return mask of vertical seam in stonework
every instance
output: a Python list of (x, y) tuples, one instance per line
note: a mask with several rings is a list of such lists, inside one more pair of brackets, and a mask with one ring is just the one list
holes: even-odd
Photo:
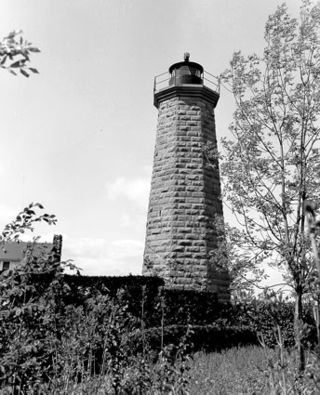
[[(174, 175), (173, 170), (174, 172), (176, 168), (175, 166), (177, 161), (177, 157), (176, 150), (178, 146), (177, 134), (178, 120), (178, 104), (180, 99), (178, 95), (172, 100), (176, 100), (175, 107), (174, 105), (174, 109), (173, 120), (174, 118), (172, 129), (172, 134), (176, 133), (174, 137), (174, 151), (173, 160), (171, 164), (171, 169), (172, 171), (170, 175), (171, 176), (170, 183), (171, 185), (172, 183), (172, 197), (174, 201), (174, 196), (176, 192), (176, 183), (175, 185), (176, 178)], [(171, 218), (170, 225), (170, 233), (169, 231), (170, 239), (170, 250), (172, 251), (175, 246), (176, 240), (173, 236), (174, 236), (173, 216), (175, 215), (173, 214), (174, 210), (173, 207), (174, 205), (172, 201), (172, 205), (170, 209), (170, 214)], [(175, 262), (176, 264), (176, 258), (174, 258)]]
[[(207, 280), (209, 286), (213, 277), (210, 274), (210, 262), (209, 253), (214, 246), (213, 239), (215, 237), (211, 231), (214, 231), (217, 235), (216, 219), (210, 214), (212, 209), (214, 216), (218, 215), (215, 205), (219, 202), (212, 202), (212, 207), (208, 207), (208, 202), (205, 206), (205, 214), (206, 218), (210, 218), (215, 223), (206, 223), (207, 230), (207, 234), (210, 235), (211, 240), (206, 240), (207, 268)], [(215, 150), (217, 147), (216, 129), (215, 120), (215, 114), (213, 108), (212, 113), (212, 124), (207, 126), (204, 123), (204, 114), (202, 114), (201, 123), (202, 121), (203, 139), (203, 148), (205, 149), (206, 142), (209, 146), (212, 142)], [(204, 185), (210, 181), (210, 175), (208, 175), (209, 180), (206, 182), (206, 160), (203, 155), (203, 166), (202, 166), (204, 181)], [(212, 178), (211, 182), (214, 182), (217, 175), (216, 172), (218, 172), (218, 181), (220, 185), (220, 176), (218, 170), (212, 169)], [(206, 202), (207, 200), (209, 191), (210, 191), (210, 186), (209, 190), (205, 187), (204, 194), (204, 198)], [(217, 200), (216, 193), (212, 193), (211, 197), (215, 200)], [(209, 112), (208, 105), (206, 105), (205, 110)], [(210, 244), (213, 246), (210, 249)], [(212, 184), (212, 188), (214, 187)]]
[[(149, 199), (147, 217), (146, 230), (145, 245), (143, 259), (143, 272), (145, 269), (145, 257), (152, 260), (152, 267), (150, 268), (150, 272), (154, 271), (157, 266), (157, 262), (155, 262), (155, 256), (159, 257), (158, 253), (150, 246), (151, 240), (150, 241), (151, 235), (151, 231), (149, 223), (150, 219), (150, 210), (152, 207), (151, 200), (153, 196), (153, 191), (152, 184), (155, 180), (154, 179), (156, 176), (155, 166), (158, 148), (158, 143), (160, 135), (159, 130), (160, 132), (160, 124), (161, 112), (160, 108), (161, 106), (161, 102), (159, 105), (157, 121), (157, 125), (155, 141), (155, 148), (153, 158), (153, 167), (151, 179), (151, 186), (149, 194)], [(152, 258), (150, 259), (150, 255)]]
[[(201, 146), (202, 158), (201, 162), (202, 166), (203, 189), (204, 209), (204, 211), (205, 220), (207, 223), (206, 213), (207, 209), (206, 208), (206, 196), (205, 175), (205, 162), (203, 152), (205, 141), (205, 133), (204, 126), (205, 128), (203, 117), (204, 116), (203, 111), (203, 106), (200, 104), (203, 104), (202, 99), (199, 99), (200, 119), (201, 140), (200, 138)], [(208, 274), (208, 263), (207, 261), (206, 268), (206, 282), (205, 286), (207, 286)], [(207, 240), (206, 237), (204, 241), (206, 254), (207, 255), (208, 248), (207, 244)], [(207, 224), (205, 222), (205, 231), (206, 231)]]

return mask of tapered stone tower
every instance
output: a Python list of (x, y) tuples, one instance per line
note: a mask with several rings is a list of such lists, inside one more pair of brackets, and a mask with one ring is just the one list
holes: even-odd
[(186, 52), (184, 61), (172, 65), (167, 76), (163, 74), (155, 78), (154, 93), (154, 104), (158, 110), (158, 120), (151, 188), (147, 222), (145, 250), (144, 254), (143, 275), (157, 275), (164, 278), (167, 286), (178, 288), (205, 290), (216, 292), (219, 300), (225, 301), (229, 299), (229, 278), (222, 259), (212, 259), (223, 234), (223, 219), (218, 162), (216, 155), (216, 137), (214, 111), (219, 98), (216, 86), (212, 84), (208, 73), (204, 74), (203, 66), (189, 60), (189, 54)]

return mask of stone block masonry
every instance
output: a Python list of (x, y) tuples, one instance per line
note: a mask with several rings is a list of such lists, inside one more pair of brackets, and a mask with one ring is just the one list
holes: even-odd
[(226, 270), (213, 267), (210, 258), (211, 252), (218, 248), (219, 238), (223, 231), (223, 215), (218, 164), (217, 159), (210, 160), (208, 152), (216, 149), (216, 140), (214, 111), (219, 95), (203, 85), (183, 86), (172, 86), (155, 94), (155, 102), (159, 112), (148, 214), (143, 270), (143, 274), (156, 275), (164, 278), (167, 286), (178, 288), (216, 291), (219, 300), (224, 301), (229, 300), (229, 278)]

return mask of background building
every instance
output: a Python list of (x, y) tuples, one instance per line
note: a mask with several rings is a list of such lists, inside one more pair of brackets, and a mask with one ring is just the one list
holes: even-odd
[(26, 242), (18, 241), (20, 242), (9, 241), (2, 244), (0, 248), (0, 271), (12, 269), (21, 263), (29, 254), (33, 257), (37, 258), (42, 257), (50, 257), (55, 261), (61, 261), (62, 241), (62, 235), (54, 235), (53, 242), (51, 243), (30, 242)]

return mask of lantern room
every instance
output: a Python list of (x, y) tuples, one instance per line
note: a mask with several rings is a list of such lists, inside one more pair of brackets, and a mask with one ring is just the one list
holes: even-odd
[(184, 57), (184, 61), (176, 63), (170, 66), (169, 71), (170, 75), (169, 86), (175, 85), (190, 84), (203, 84), (203, 68), (200, 64), (193, 62), (189, 62), (190, 54), (185, 52)]

